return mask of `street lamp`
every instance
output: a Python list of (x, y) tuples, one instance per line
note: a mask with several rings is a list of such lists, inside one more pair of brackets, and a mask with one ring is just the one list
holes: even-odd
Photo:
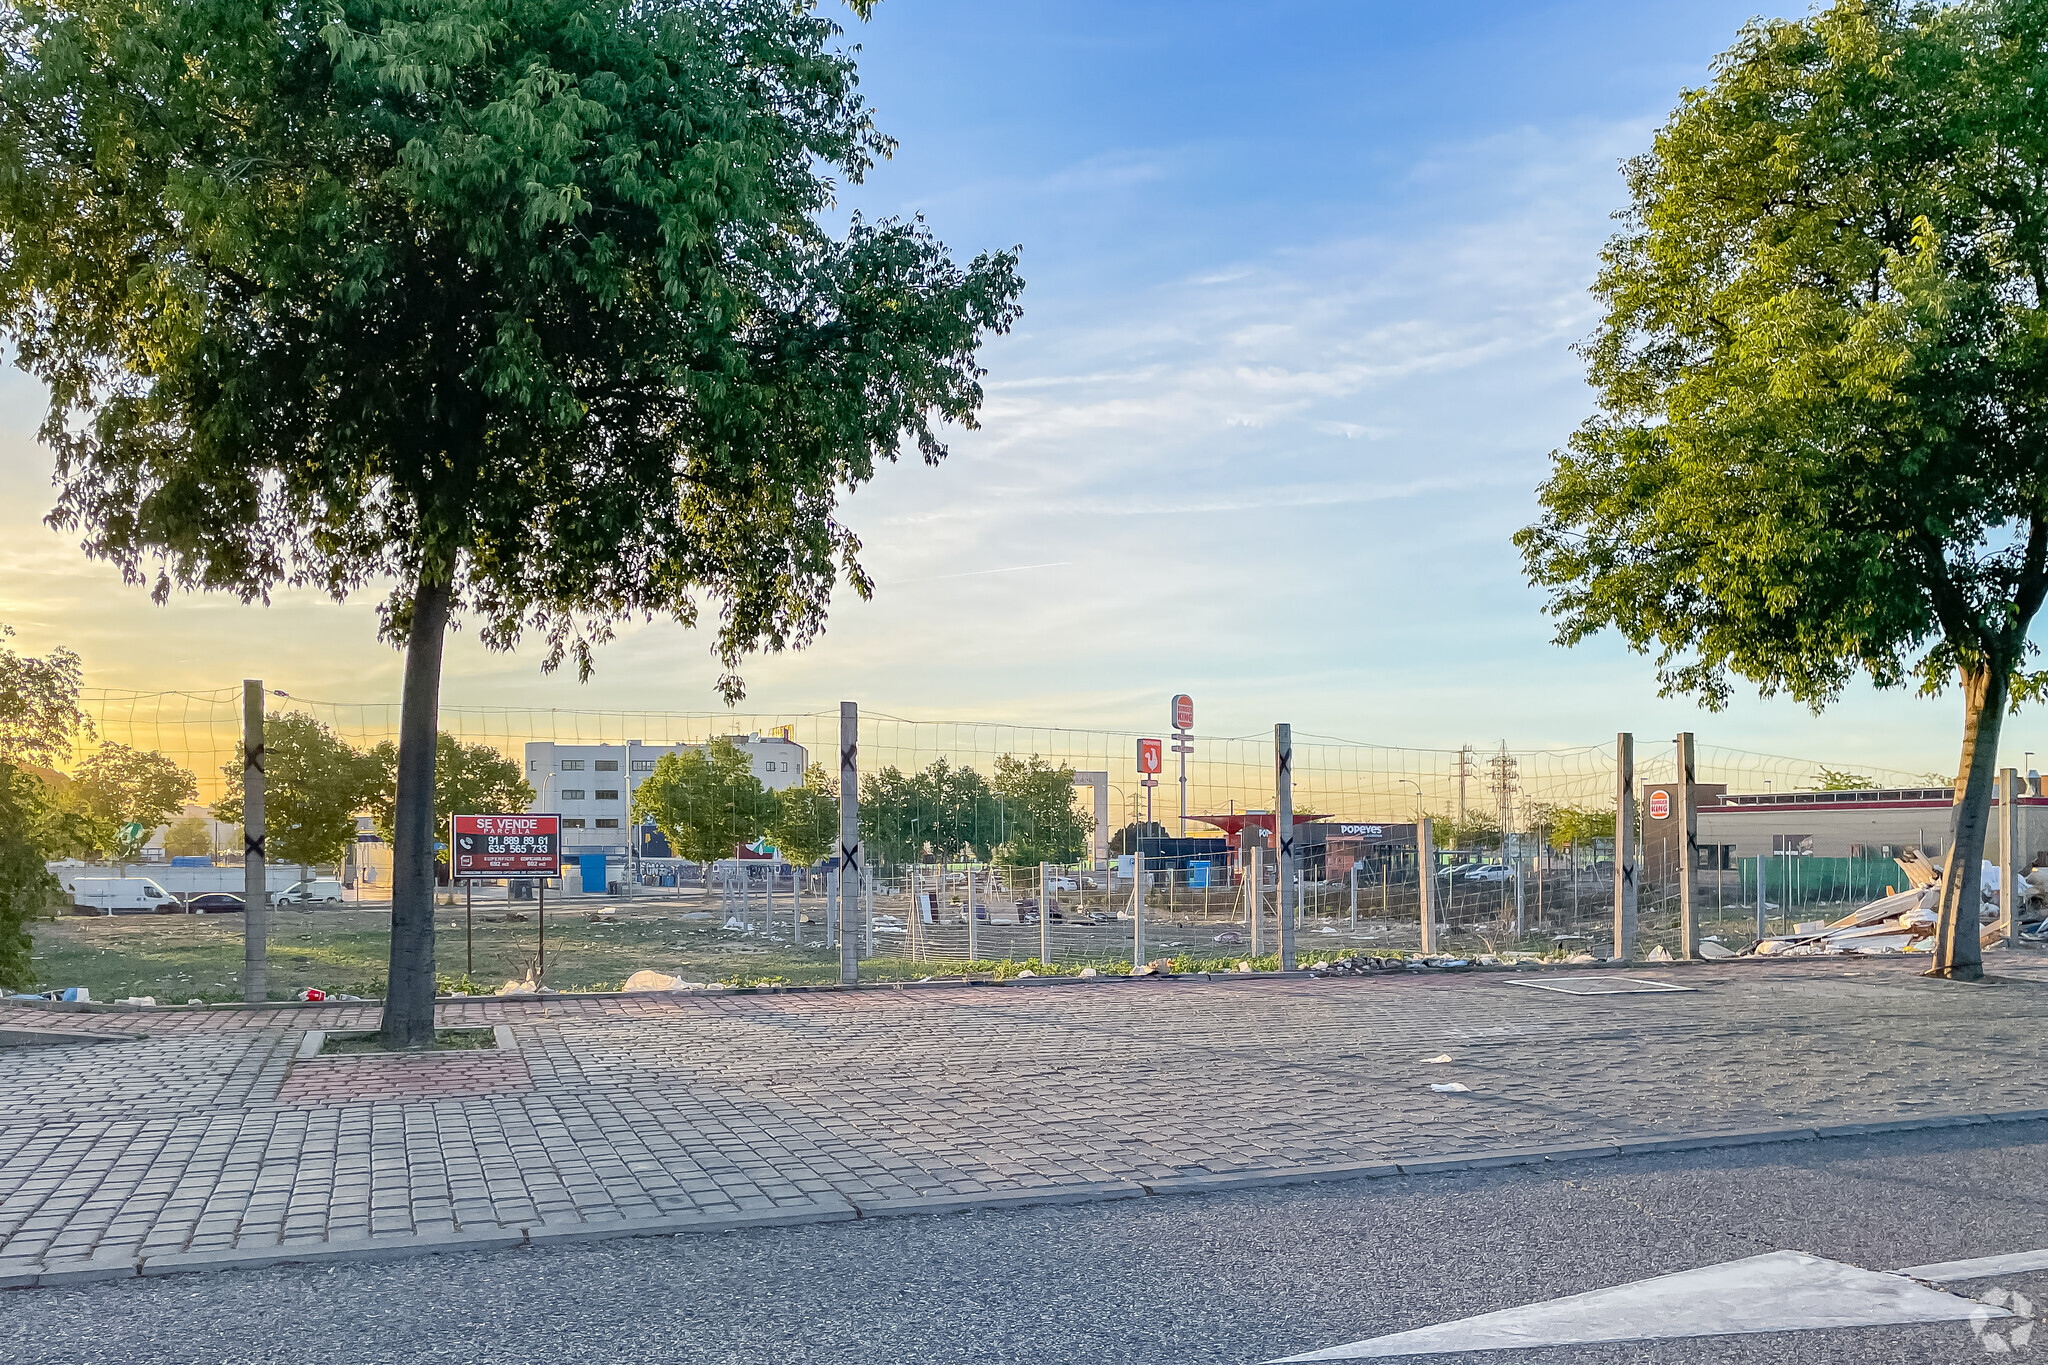
[(1405, 778), (1399, 778), (1399, 782), (1410, 785), (1415, 788), (1415, 813), (1418, 823), (1421, 817), (1421, 803), (1420, 794), (1421, 790), (1419, 782), (1413, 779)]

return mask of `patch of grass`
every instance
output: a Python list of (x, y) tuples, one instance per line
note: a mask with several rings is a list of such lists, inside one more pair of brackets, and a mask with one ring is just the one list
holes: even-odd
[[(437, 1029), (433, 1042), (432, 1051), (493, 1050), (497, 1045), (494, 1031), (488, 1028)], [(330, 1033), (323, 1041), (320, 1055), (346, 1055), (385, 1052), (379, 1034), (372, 1032)]]

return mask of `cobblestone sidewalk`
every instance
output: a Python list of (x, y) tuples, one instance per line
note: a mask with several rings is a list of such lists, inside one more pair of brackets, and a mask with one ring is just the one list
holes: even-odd
[(0, 1024), (93, 1031), (121, 1040), (0, 1052), (0, 1287), (285, 1259), (895, 1213), (981, 1202), (1130, 1195), (1358, 1168), (1606, 1151), (1663, 1140), (2039, 1110), (2048, 971), (2024, 959), (1999, 963), (2005, 981), (1976, 989), (1922, 980), (1903, 962), (1735, 964), (1635, 972), (1695, 988), (1677, 993), (1577, 996), (1513, 985), (1501, 974), (1324, 980), (1229, 979), (447, 1003), (444, 1025), (505, 1025), (516, 1050), (413, 1057), (298, 1058), (307, 1032), (374, 1026), (376, 1007), (88, 1014), (0, 1006)]

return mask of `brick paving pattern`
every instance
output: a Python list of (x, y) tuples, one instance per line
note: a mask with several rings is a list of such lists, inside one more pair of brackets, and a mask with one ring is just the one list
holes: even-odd
[[(1903, 962), (1741, 964), (1660, 973), (1699, 990), (1675, 994), (1576, 997), (1512, 986), (1500, 975), (1310, 980), (1153, 981), (1110, 984), (447, 1002), (442, 1026), (510, 1025), (518, 1052), (293, 1060), (305, 1031), (375, 1027), (377, 1007), (96, 1014), (0, 1006), (0, 1022), (93, 1031), (122, 1041), (10, 1050), (0, 1082), (0, 1285), (31, 1274), (189, 1253), (244, 1252), (519, 1228), (535, 1235), (683, 1215), (761, 1217), (831, 1207), (880, 1211), (937, 1196), (999, 1195), (1701, 1133), (2040, 1107), (2048, 969), (2018, 957), (1998, 964), (2006, 983), (1970, 989), (1922, 980)], [(1465, 1096), (1430, 1092), (1445, 1079), (1471, 1087)]]

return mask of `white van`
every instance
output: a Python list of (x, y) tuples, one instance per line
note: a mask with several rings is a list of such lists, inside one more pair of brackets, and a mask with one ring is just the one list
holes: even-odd
[(83, 912), (105, 915), (142, 913), (174, 913), (182, 908), (179, 901), (153, 879), (144, 877), (99, 878), (79, 877), (62, 883), (74, 907)]

